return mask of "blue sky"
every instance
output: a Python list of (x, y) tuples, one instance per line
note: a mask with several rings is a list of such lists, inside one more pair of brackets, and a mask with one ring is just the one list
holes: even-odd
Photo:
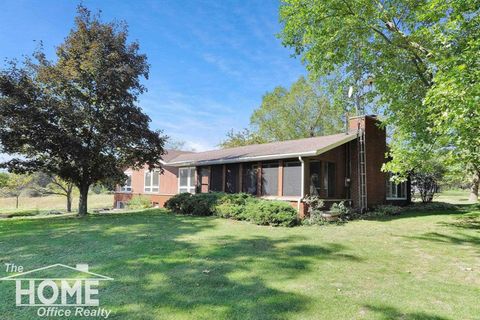
[[(142, 52), (147, 54), (151, 66), (149, 79), (145, 83), (149, 91), (141, 97), (140, 105), (152, 119), (152, 127), (161, 129), (173, 138), (186, 141), (188, 146), (199, 151), (214, 148), (231, 128), (238, 130), (248, 125), (250, 114), (260, 105), (263, 94), (279, 85), (288, 86), (306, 72), (299, 60), (291, 57), (292, 51), (283, 47), (275, 35), (281, 30), (278, 18), (278, 1), (257, 0), (253, 1), (227, 1), (223, 0), (195, 1), (176, 0), (162, 1), (96, 1), (88, 0), (82, 2), (92, 10), (102, 9), (103, 21), (124, 20), (129, 24), (130, 39), (139, 41)], [(61, 43), (73, 25), (77, 1), (39, 1), (3, 0), (0, 15), (0, 58), (19, 58), (24, 54), (30, 54), (37, 45), (34, 40), (42, 40), (48, 57), (54, 58), (54, 47)]]

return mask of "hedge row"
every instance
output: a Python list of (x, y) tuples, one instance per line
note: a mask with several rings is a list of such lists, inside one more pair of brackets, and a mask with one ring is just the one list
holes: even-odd
[(224, 218), (228, 218), (238, 220), (246, 220), (261, 225), (284, 226), (295, 226), (298, 222), (296, 210), (288, 203), (280, 201), (273, 201), (255, 198), (248, 194), (242, 193), (235, 194), (215, 193), (202, 193), (198, 194), (182, 193), (172, 197), (166, 202), (165, 207), (170, 210), (178, 214), (200, 216), (206, 216), (215, 215)]

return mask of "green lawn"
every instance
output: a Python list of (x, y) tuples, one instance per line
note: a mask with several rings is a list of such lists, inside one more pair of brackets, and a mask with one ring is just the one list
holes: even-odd
[[(99, 215), (84, 219), (61, 217), (38, 219), (20, 219), (0, 220), (0, 264), (11, 262), (22, 265), (28, 270), (56, 263), (71, 265), (89, 263), (91, 271), (113, 277), (114, 281), (102, 286), (100, 293), (100, 306), (114, 310), (109, 319), (375, 319), (480, 319), (480, 213), (478, 209), (464, 207), (464, 212), (409, 213), (399, 217), (375, 221), (354, 221), (341, 226), (278, 228), (256, 226), (248, 223), (209, 217), (185, 217), (166, 214), (161, 210), (149, 210), (139, 213)], [(34, 309), (15, 307), (15, 287), (13, 282), (0, 282), (0, 319), (37, 319)], [(2, 265), (0, 277), (7, 275)]]
[(458, 204), (467, 204), (471, 202), (469, 202), (469, 198), (470, 192), (467, 190), (463, 190), (460, 189), (456, 190), (450, 190), (444, 191), (435, 196), (435, 201), (440, 201)]

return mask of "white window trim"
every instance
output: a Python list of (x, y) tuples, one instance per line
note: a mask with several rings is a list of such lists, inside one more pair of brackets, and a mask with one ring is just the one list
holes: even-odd
[[(178, 169), (178, 193), (182, 193), (180, 191), (181, 188), (187, 188), (185, 189), (190, 190), (193, 192), (188, 191), (186, 192), (193, 194), (197, 193), (196, 192), (195, 180), (196, 172), (196, 168), (194, 167), (183, 167)], [(181, 180), (180, 175), (180, 171), (184, 170), (188, 170), (189, 173), (192, 168), (193, 170), (193, 176), (192, 178), (188, 173), (187, 178), (187, 186), (181, 186), (180, 183)], [(193, 177), (193, 181), (192, 180)]]
[[(132, 173), (130, 172), (124, 172), (124, 174), (130, 178), (130, 185), (131, 186), (127, 187), (124, 185), (120, 185), (120, 192), (125, 193), (131, 193), (132, 191)], [(129, 190), (125, 189), (128, 188), (129, 188)]]
[[(156, 169), (155, 169), (151, 171), (147, 170), (144, 173), (144, 182), (143, 180), (144, 192), (146, 194), (158, 194), (160, 191), (160, 170)], [(159, 172), (158, 185), (156, 186), (153, 185), (153, 174), (152, 176), (149, 187), (150, 189), (151, 190), (155, 187), (159, 189), (157, 191), (146, 191), (146, 187), (145, 183), (146, 179), (146, 174), (149, 173), (155, 173), (153, 172)]]
[[(407, 183), (406, 181), (398, 184), (395, 184), (396, 191), (395, 194), (398, 194), (398, 187), (402, 185), (403, 185), (405, 190), (404, 191), (405, 196), (403, 197), (386, 197), (386, 200), (407, 200)], [(390, 189), (393, 183), (392, 181), (388, 180), (388, 185), (387, 194), (392, 194), (392, 192), (390, 192)]]

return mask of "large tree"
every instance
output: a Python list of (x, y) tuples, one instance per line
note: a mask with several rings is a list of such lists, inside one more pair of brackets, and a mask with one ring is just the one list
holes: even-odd
[(264, 95), (260, 107), (255, 110), (250, 119), (250, 129), (245, 129), (239, 132), (230, 131), (227, 135), (227, 139), (220, 144), (223, 148), (258, 143), (296, 139), (338, 133), (344, 129), (342, 118), (345, 112), (344, 106), (336, 103), (334, 88), (329, 86), (333, 83), (326, 81), (321, 82), (317, 81), (313, 82), (308, 80), (304, 77), (300, 77), (289, 89), (279, 86)]
[(478, 175), (478, 164), (480, 160), (480, 142), (478, 134), (480, 114), (479, 101), (480, 66), (478, 57), (480, 41), (479, 13), (478, 0), (447, 1), (443, 0), (358, 0), (354, 1), (322, 0), (285, 0), (280, 12), (284, 27), (281, 35), (284, 45), (294, 48), (296, 54), (301, 56), (310, 71), (317, 76), (324, 76), (335, 70), (342, 70), (349, 76), (370, 77), (374, 78), (374, 88), (369, 98), (382, 108), (386, 117), (386, 124), (393, 126), (393, 136), (392, 161), (388, 167), (393, 171), (405, 168), (401, 153), (410, 150), (419, 154), (426, 149), (446, 148), (469, 168)]
[(244, 130), (238, 131), (231, 130), (226, 134), (226, 138), (220, 142), (219, 146), (222, 148), (229, 148), (248, 145), (264, 143), (267, 141), (258, 134), (258, 133), (247, 128), (242, 129)]
[(159, 166), (163, 151), (164, 139), (161, 132), (148, 129), (150, 120), (137, 104), (138, 96), (146, 90), (141, 82), (142, 77), (147, 78), (149, 69), (146, 56), (139, 53), (138, 42), (127, 43), (128, 31), (125, 23), (103, 23), (97, 13), (93, 15), (84, 6), (79, 6), (74, 28), (56, 51), (57, 60), (48, 61), (41, 50), (34, 54), (34, 59), (27, 59), (24, 64), (10, 63), (0, 74), (0, 141), (3, 152), (15, 155), (22, 155), (2, 164), (11, 171), (20, 172), (45, 171), (77, 186), (80, 193), (78, 214), (84, 216), (87, 212), (87, 199), (89, 187), (96, 182), (125, 180), (123, 172), (125, 167), (139, 168), (146, 164), (151, 168)]

